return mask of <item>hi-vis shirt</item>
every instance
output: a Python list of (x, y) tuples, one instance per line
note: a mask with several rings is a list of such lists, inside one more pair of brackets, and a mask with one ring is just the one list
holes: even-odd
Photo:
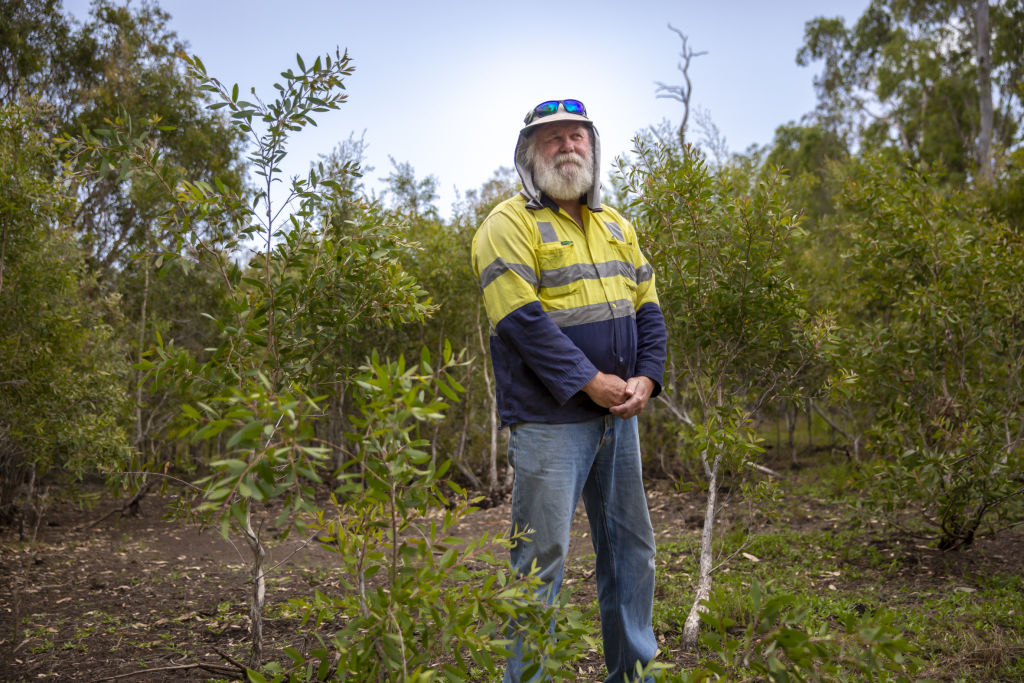
[(582, 421), (605, 415), (610, 411), (595, 404), (581, 389), (600, 371), (627, 378), (646, 375), (656, 383), (653, 395), (660, 393), (664, 367), (666, 334), (664, 320), (657, 298), (653, 269), (640, 251), (633, 227), (610, 206), (594, 213), (582, 204), (583, 229), (548, 199), (543, 210), (527, 210), (525, 197), (518, 195), (499, 204), (482, 223), (473, 240), (472, 261), (492, 328), (490, 344), (497, 389), (498, 410), (502, 426), (523, 422), (566, 423)]

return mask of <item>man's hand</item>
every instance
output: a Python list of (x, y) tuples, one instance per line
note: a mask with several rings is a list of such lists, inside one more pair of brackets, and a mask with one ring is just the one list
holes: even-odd
[(621, 404), (629, 398), (627, 391), (627, 383), (619, 377), (615, 375), (598, 372), (582, 389), (598, 406), (611, 409)]
[(654, 389), (654, 381), (644, 376), (630, 378), (626, 383), (625, 393), (626, 397), (624, 401), (609, 407), (611, 413), (623, 419), (628, 419), (637, 415), (644, 409)]

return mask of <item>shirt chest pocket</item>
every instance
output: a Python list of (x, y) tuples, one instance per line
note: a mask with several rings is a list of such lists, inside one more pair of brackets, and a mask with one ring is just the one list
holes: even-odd
[(556, 297), (574, 293), (580, 289), (580, 283), (585, 265), (578, 262), (574, 252), (573, 245), (551, 244), (540, 245), (536, 252), (539, 269), (540, 288), (546, 296)]
[(632, 261), (634, 252), (632, 245), (615, 240), (609, 240), (609, 246), (611, 258), (609, 270), (620, 277), (615, 278), (616, 283), (623, 288), (622, 292), (631, 299), (637, 288), (637, 271)]

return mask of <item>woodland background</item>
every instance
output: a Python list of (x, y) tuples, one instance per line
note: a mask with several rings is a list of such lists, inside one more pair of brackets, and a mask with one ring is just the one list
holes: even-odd
[[(12, 528), (11, 553), (36, 543), (40, 527), (69, 501), (104, 508), (120, 497), (127, 513), (148, 495), (172, 496), (179, 514), (244, 539), (251, 554), (245, 654), (227, 658), (225, 676), (407, 680), (486, 678), (500, 667), (505, 623), (512, 617), (539, 643), (539, 664), (553, 676), (574, 677), (594, 618), (570, 604), (555, 609), (533, 600), (530, 580), (504, 574), (502, 538), (490, 533), (455, 541), (450, 532), (477, 507), (503, 502), (512, 482), (494, 412), (485, 319), (467, 255), (474, 230), (495, 204), (518, 189), (510, 167), (465, 194), (446, 220), (437, 206), (437, 180), (394, 158), (382, 193), (364, 189), (364, 142), (352, 135), (297, 178), (280, 177), (289, 137), (345, 102), (351, 59), (342, 51), (298, 58), (272, 92), (250, 101), (186, 53), (159, 5), (98, 1), (83, 24), (43, 0), (0, 0), (0, 442), (0, 518)], [(903, 680), (944, 671), (943, 653), (865, 608), (841, 625), (804, 603), (793, 589), (779, 594), (748, 581), (743, 599), (714, 589), (731, 557), (756, 557), (758, 515), (807, 491), (781, 470), (812, 464), (832, 488), (829, 499), (857, 538), (903, 538), (936, 552), (971, 555), (983, 539), (1017, 539), (1024, 519), (1024, 145), (1024, 3), (959, 0), (875, 0), (851, 26), (824, 16), (808, 22), (795, 58), (813, 71), (819, 106), (797, 122), (780, 123), (773, 141), (740, 154), (729, 152), (710, 119), (690, 120), (692, 48), (679, 30), (681, 85), (661, 84), (657, 93), (680, 101), (680, 119), (637, 131), (633, 153), (617, 159), (607, 181), (609, 200), (632, 216), (654, 269), (671, 341), (664, 393), (642, 416), (648, 477), (704, 501), (681, 596), (657, 627), (687, 658), (658, 674), (674, 679)], [(345, 582), (293, 601), (294, 630), (316, 634), (318, 645), (263, 650), (267, 551), (291, 531), (333, 550)], [(1000, 650), (983, 675), (1003, 681), (1021, 672), (1021, 581), (1018, 566), (998, 581)], [(8, 646), (31, 641), (14, 623)]]

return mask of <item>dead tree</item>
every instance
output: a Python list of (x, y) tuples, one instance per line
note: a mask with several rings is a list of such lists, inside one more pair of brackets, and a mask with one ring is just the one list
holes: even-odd
[(676, 65), (683, 77), (684, 85), (669, 85), (656, 80), (656, 97), (660, 98), (675, 99), (683, 104), (683, 117), (678, 132), (679, 141), (681, 146), (685, 143), (685, 134), (690, 112), (690, 102), (692, 91), (692, 83), (688, 73), (691, 61), (695, 57), (706, 55), (706, 51), (694, 52), (688, 44), (688, 37), (669, 23), (668, 28), (679, 36), (681, 41), (680, 62)]

